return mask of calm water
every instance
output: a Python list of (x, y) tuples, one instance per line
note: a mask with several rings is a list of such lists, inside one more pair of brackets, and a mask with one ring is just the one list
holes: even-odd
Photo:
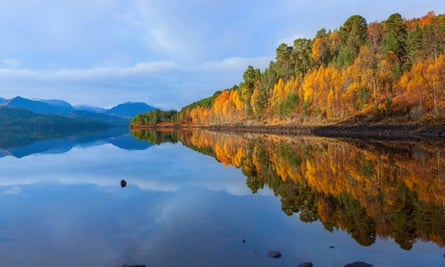
[[(445, 238), (445, 150), (442, 144), (392, 143), (388, 144), (348, 142), (317, 138), (246, 135), (242, 136), (193, 131), (179, 133), (138, 132), (139, 141), (125, 131), (33, 142), (23, 145), (2, 145), (0, 152), (0, 266), (121, 266), (125, 264), (145, 264), (149, 266), (298, 266), (300, 262), (311, 261), (316, 266), (339, 266), (359, 260), (379, 266), (445, 266), (444, 250)], [(277, 260), (266, 256), (269, 250), (279, 250), (283, 256)], [(121, 178), (128, 182), (125, 188), (120, 187)]]

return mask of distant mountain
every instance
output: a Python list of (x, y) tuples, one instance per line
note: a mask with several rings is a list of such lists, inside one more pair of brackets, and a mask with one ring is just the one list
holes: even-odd
[(80, 105), (73, 107), (77, 110), (87, 111), (97, 113), (104, 113), (108, 110), (104, 108), (97, 107), (86, 105)]
[(140, 102), (129, 102), (121, 104), (120, 104), (106, 111), (105, 114), (120, 116), (128, 118), (132, 118), (138, 114), (145, 113), (149, 111), (154, 110), (155, 108), (144, 103)]
[(92, 120), (77, 118), (70, 118), (57, 115), (47, 114), (39, 114), (28, 110), (16, 108), (4, 107), (0, 107), (0, 128), (3, 135), (5, 131), (9, 131), (10, 133), (26, 131), (35, 131), (52, 135), (56, 135), (68, 133), (80, 132), (93, 130), (94, 131), (108, 128), (112, 125), (96, 120)]
[(68, 113), (74, 111), (75, 109), (71, 104), (65, 101), (61, 100), (38, 100), (41, 102), (46, 103), (57, 109), (61, 113)]
[(102, 122), (116, 126), (127, 126), (129, 121), (126, 117), (110, 115), (108, 115), (104, 113), (100, 113), (92, 112), (84, 110), (77, 110), (65, 115), (70, 118), (81, 119), (93, 120)]
[(52, 104), (37, 100), (32, 100), (20, 97), (16, 97), (14, 98), (6, 101), (2, 103), (2, 106), (25, 109), (36, 113), (47, 114), (61, 114), (65, 113), (66, 108), (64, 107), (62, 108), (57, 105), (52, 105)]
[(138, 114), (147, 112), (156, 108), (143, 103), (133, 103), (129, 102), (121, 104), (109, 109), (84, 105), (74, 107), (68, 102), (61, 100), (44, 100), (28, 99), (18, 96), (9, 100), (0, 97), (0, 107), (17, 108), (27, 110), (39, 114), (52, 114), (74, 119), (78, 119), (93, 120), (104, 123), (119, 126), (128, 125), (131, 118)]

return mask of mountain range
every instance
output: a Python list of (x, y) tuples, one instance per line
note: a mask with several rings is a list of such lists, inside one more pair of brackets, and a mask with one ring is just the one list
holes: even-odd
[(82, 105), (80, 106), (74, 106), (63, 100), (53, 100), (29, 99), (18, 96), (11, 99), (0, 98), (0, 107), (2, 111), (9, 109), (20, 109), (29, 111), (37, 114), (48, 115), (53, 115), (73, 119), (79, 119), (83, 120), (96, 121), (114, 126), (119, 125), (128, 125), (131, 118), (140, 113), (145, 113), (156, 108), (141, 102), (128, 102), (120, 104), (109, 109), (91, 106)]

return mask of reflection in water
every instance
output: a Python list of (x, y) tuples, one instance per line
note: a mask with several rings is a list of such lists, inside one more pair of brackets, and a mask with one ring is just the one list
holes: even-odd
[(321, 221), (327, 231), (338, 229), (346, 230), (361, 246), (368, 246), (374, 243), (377, 236), (384, 238), (391, 237), (405, 250), (410, 250), (417, 239), (432, 241), (441, 246), (445, 245), (445, 149), (444, 143), (367, 143), (356, 141), (344, 141), (312, 137), (290, 137), (246, 134), (241, 136), (207, 131), (190, 130), (178, 132), (133, 131), (136, 137), (153, 143), (181, 141), (185, 145), (204, 154), (212, 156), (226, 165), (231, 165), (242, 169), (248, 187), (255, 193), (266, 185), (274, 191), (281, 199), (282, 211), (288, 215), (298, 213), (301, 220), (305, 222)]
[(61, 134), (59, 133), (39, 131), (21, 132), (13, 132), (3, 131), (0, 135), (0, 157), (7, 156), (12, 156), (17, 158), (21, 158), (30, 155), (39, 153), (52, 154), (66, 153), (76, 146), (89, 146), (108, 143), (120, 148), (128, 150), (141, 150), (146, 149), (152, 145), (150, 143), (138, 141), (130, 134), (127, 128), (122, 128), (117, 127), (99, 131), (99, 130), (87, 132), (67, 134), (68, 133)]

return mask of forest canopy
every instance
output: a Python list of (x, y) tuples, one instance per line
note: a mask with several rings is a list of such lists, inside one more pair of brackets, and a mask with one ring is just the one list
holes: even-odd
[(405, 19), (398, 13), (392, 14), (385, 21), (368, 23), (366, 19), (359, 15), (350, 16), (338, 29), (330, 30), (320, 29), (313, 38), (298, 38), (291, 44), (282, 43), (276, 49), (275, 59), (263, 71), (253, 66), (248, 66), (242, 76), (243, 80), (239, 84), (184, 107), (179, 112), (167, 111), (165, 115), (158, 115), (159, 119), (153, 120), (153, 112), (139, 115), (133, 119), (132, 124), (155, 124), (161, 122), (169, 122), (193, 125), (209, 125), (253, 123), (269, 124), (290, 123), (323, 123), (344, 121), (358, 116), (379, 117), (397, 116), (410, 120), (417, 120), (428, 116), (432, 117), (443, 116), (445, 111), (445, 15), (438, 15), (430, 12), (421, 18)]

